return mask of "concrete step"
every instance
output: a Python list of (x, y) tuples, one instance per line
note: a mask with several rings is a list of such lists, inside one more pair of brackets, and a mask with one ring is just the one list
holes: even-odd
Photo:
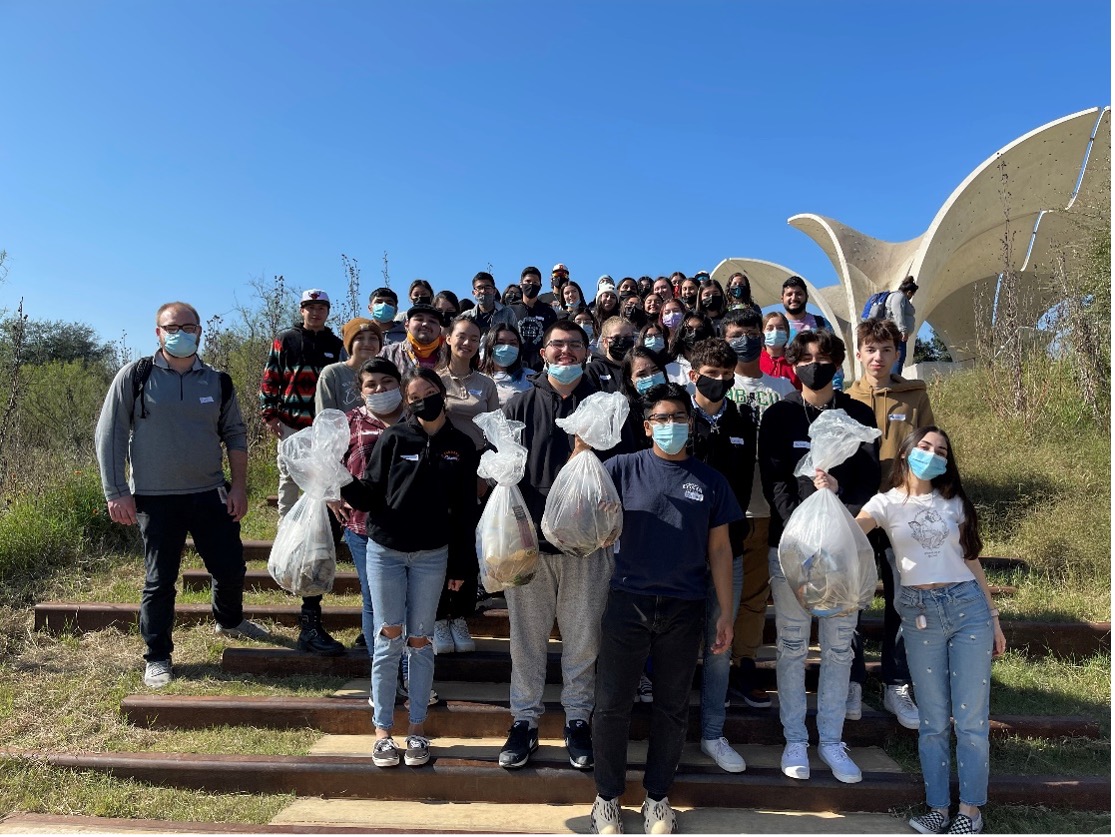
[[(245, 578), (245, 590), (271, 591), (280, 589), (279, 586), (266, 570), (248, 569)], [(359, 578), (355, 571), (338, 571), (334, 579), (333, 594), (360, 594)], [(208, 589), (210, 585), (210, 575), (205, 569), (187, 569), (182, 572), (181, 577), (183, 589), (190, 590)], [(1017, 588), (1012, 586), (992, 585), (991, 590), (994, 596), (1008, 597), (1016, 594)], [(883, 588), (881, 583), (876, 586), (876, 595), (883, 596)]]
[[(3, 755), (30, 758), (56, 768), (94, 771), (158, 785), (210, 790), (226, 793), (292, 793), (298, 796), (513, 803), (590, 805), (595, 793), (591, 773), (565, 767), (528, 767), (508, 772), (486, 761), (437, 757), (421, 768), (378, 769), (368, 759), (345, 756), (262, 756), (135, 752), (95, 753), (53, 752), (21, 753), (8, 749)], [(674, 805), (700, 807), (755, 807), (792, 811), (883, 811), (923, 803), (924, 789), (921, 778), (901, 773), (867, 772), (859, 784), (843, 784), (820, 770), (808, 781), (789, 780), (779, 770), (755, 767), (742, 774), (726, 774), (714, 768), (687, 767), (678, 773), (669, 797)], [(1067, 806), (1089, 810), (1110, 810), (1111, 777), (991, 776), (989, 794), (992, 803)], [(627, 776), (628, 789), (620, 802), (634, 807), (642, 803), (641, 772), (632, 769)]]
[[(220, 823), (98, 817), (94, 816), (12, 813), (0, 820), (0, 834), (164, 834), (169, 833), (200, 834), (325, 834), (408, 833), (408, 829), (397, 827), (345, 825), (336, 823), (292, 822), (264, 824)], [(456, 833), (460, 830), (453, 828), (435, 829), (411, 829), (410, 833)], [(304, 810), (294, 815), (304, 815), (313, 809)]]
[[(1059, 622), (1007, 620), (1001, 623), (1010, 648), (1023, 650), (1032, 655), (1054, 654), (1083, 656), (1110, 650), (1111, 622)], [(109, 627), (127, 629), (138, 622), (138, 603), (48, 602), (35, 606), (35, 628), (52, 632), (97, 630)], [(469, 626), (477, 636), (504, 637), (510, 635), (506, 610), (493, 609), (469, 618)], [(268, 620), (292, 627), (298, 623), (300, 609), (298, 605), (253, 605), (245, 604), (245, 618)], [(361, 611), (360, 607), (330, 607), (324, 607), (326, 625), (333, 630), (360, 627)], [(194, 624), (212, 619), (209, 605), (176, 604), (176, 621), (180, 624)], [(860, 625), (861, 634), (868, 640), (882, 639), (883, 618), (871, 616), (862, 618)], [(775, 640), (773, 607), (768, 610), (763, 642), (769, 643)], [(815, 641), (817, 623), (814, 619), (812, 636)]]
[[(372, 734), (372, 729), (367, 680), (331, 697), (251, 696), (196, 696), (157, 694), (139, 694), (126, 697), (121, 703), (121, 713), (133, 724), (161, 729), (247, 725), (274, 729), (311, 727), (330, 734)], [(430, 708), (426, 727), (431, 736), (461, 738), (505, 735), (510, 722), (507, 684), (492, 683), (436, 682), (440, 703)], [(1038, 738), (1099, 737), (1100, 725), (1084, 717), (1000, 716), (990, 720), (990, 733), (997, 737), (1016, 736)], [(733, 743), (780, 744), (783, 740), (775, 693), (772, 709), (760, 710), (734, 706), (726, 711), (725, 736)], [(852, 747), (876, 744), (889, 735), (917, 735), (901, 727), (892, 714), (865, 706), (861, 720), (845, 722), (844, 738)], [(565, 717), (559, 700), (560, 687), (550, 686), (545, 695), (545, 711), (539, 722), (540, 735), (547, 738), (560, 738)], [(651, 707), (641, 704), (633, 706), (631, 738), (638, 740), (647, 738)], [(688, 739), (696, 740), (700, 732), (699, 691), (692, 692)], [(396, 728), (405, 728), (409, 713), (401, 704), (395, 710)], [(815, 696), (811, 694), (807, 724), (815, 731)]]

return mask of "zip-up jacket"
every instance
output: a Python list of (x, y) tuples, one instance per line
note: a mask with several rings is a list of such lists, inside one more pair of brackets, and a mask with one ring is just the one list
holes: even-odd
[(479, 455), (472, 441), (448, 422), (433, 436), (426, 433), (416, 418), (411, 417), (383, 431), (373, 450), (363, 477), (341, 488), (341, 495), (353, 508), (367, 512), (367, 536), (378, 544), (399, 551), (410, 552), (448, 547), (447, 579), (463, 579), (476, 572), (475, 530), (479, 515), (477, 499), (477, 474)]
[(881, 490), (886, 490), (893, 464), (899, 447), (908, 435), (917, 429), (934, 424), (934, 419), (925, 382), (914, 379), (909, 380), (897, 375), (891, 374), (885, 387), (874, 388), (863, 378), (854, 382), (847, 395), (869, 407), (882, 434), (880, 441)]
[[(151, 370), (142, 392), (146, 414), (143, 418), (133, 392), (133, 372), (137, 362), (126, 364), (116, 375), (108, 391), (96, 428), (95, 445), (106, 500), (112, 500), (129, 494), (156, 495), (190, 494), (217, 489), (225, 484), (222, 443), (227, 450), (247, 452), (246, 431), (235, 395), (223, 403), (220, 374), (195, 356), (192, 368), (181, 374), (169, 367), (160, 350), (154, 354)], [(130, 464), (130, 479), (125, 471), (125, 460)]]
[[(547, 496), (556, 477), (571, 455), (575, 439), (555, 424), (555, 419), (570, 416), (585, 398), (599, 390), (589, 375), (583, 375), (572, 393), (564, 398), (552, 388), (545, 373), (541, 373), (535, 378), (533, 387), (515, 396), (504, 406), (503, 411), (508, 418), (525, 424), (522, 441), (528, 452), (526, 472), (519, 484), (519, 488), (536, 527), (541, 551), (556, 555), (560, 550), (545, 541), (540, 526)], [(597, 456), (603, 460), (614, 454), (614, 451), (596, 451)]]
[[(741, 509), (746, 510), (750, 503), (756, 457), (756, 442), (757, 430), (750, 410), (740, 411), (733, 401), (725, 399), (726, 407), (713, 424), (694, 403), (692, 430), (690, 440), (690, 453), (698, 460), (714, 468), (726, 478)], [(743, 555), (743, 544), (748, 534), (749, 524), (745, 517), (728, 525), (734, 557)]]
[(308, 330), (299, 324), (282, 333), (274, 341), (264, 369), (259, 395), (261, 414), (264, 422), (276, 418), (289, 427), (299, 429), (310, 426), (314, 416), (314, 399), (318, 377), (324, 367), (342, 360), (344, 348), (341, 339), (328, 328), (315, 332)]
[[(793, 472), (802, 458), (810, 450), (809, 426), (823, 412), (805, 403), (800, 393), (795, 392), (767, 408), (761, 420), (758, 439), (758, 458), (764, 494), (771, 508), (768, 545), (777, 547), (786, 523), (799, 504), (816, 491), (812, 477), (795, 477)], [(853, 516), (878, 491), (880, 475), (879, 460), (879, 442), (862, 443), (854, 455), (828, 472), (838, 481), (838, 497)], [(837, 390), (834, 394), (833, 408), (843, 409), (852, 419), (868, 427), (876, 427), (874, 417), (868, 407)]]

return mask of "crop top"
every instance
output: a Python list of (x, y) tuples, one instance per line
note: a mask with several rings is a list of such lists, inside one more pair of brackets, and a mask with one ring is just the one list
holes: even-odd
[(965, 518), (960, 498), (945, 499), (936, 491), (926, 495), (909, 495), (896, 488), (875, 495), (862, 508), (861, 512), (870, 516), (887, 533), (892, 545), (902, 586), (964, 582), (975, 578), (964, 559), (960, 539), (960, 527)]

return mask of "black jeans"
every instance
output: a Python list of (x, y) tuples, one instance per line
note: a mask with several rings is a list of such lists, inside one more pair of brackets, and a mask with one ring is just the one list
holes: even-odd
[(613, 589), (609, 593), (601, 624), (601, 638), (597, 664), (593, 732), (594, 778), (600, 796), (617, 798), (625, 791), (630, 718), (638, 681), (649, 653), (654, 672), (654, 697), (644, 781), (647, 794), (664, 797), (673, 783), (685, 739), (689, 710), (689, 699), (704, 628), (706, 601), (634, 594)]
[[(901, 618), (895, 607), (895, 570), (886, 554), (891, 545), (885, 533), (878, 528), (869, 533), (868, 538), (874, 549), (877, 568), (883, 584), (884, 598), (884, 632), (881, 653), (881, 675), (884, 685), (901, 685), (911, 683), (903, 636), (900, 632)], [(858, 629), (858, 619), (857, 628), (853, 638), (853, 650), (854, 654), (850, 678), (852, 682), (865, 683), (866, 675), (862, 636)]]
[(192, 535), (196, 548), (212, 578), (212, 612), (217, 623), (224, 627), (235, 627), (243, 620), (243, 592), (245, 569), (239, 523), (232, 519), (216, 489), (211, 491), (182, 495), (139, 495), (135, 497), (138, 523), (144, 543), (146, 577), (141, 599), (139, 628), (148, 650), (144, 657), (149, 662), (169, 659), (173, 648), (171, 636), (178, 574), (187, 534)]

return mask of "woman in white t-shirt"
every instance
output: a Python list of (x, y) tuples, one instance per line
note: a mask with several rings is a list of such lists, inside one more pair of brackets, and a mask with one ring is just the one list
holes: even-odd
[[(988, 719), (992, 656), (1003, 653), (1006, 643), (979, 558), (982, 547), (975, 510), (964, 492), (948, 435), (933, 425), (916, 430), (902, 443), (893, 467), (890, 490), (873, 496), (856, 518), (865, 533), (881, 526), (890, 538), (902, 589), (894, 601), (901, 616), (911, 674), (917, 694), (920, 719), (919, 753), (930, 812), (908, 821), (920, 833), (980, 833), (984, 827), (979, 808), (986, 803), (989, 769)], [(950, 822), (950, 733), (955, 725), (960, 796), (959, 814)]]

